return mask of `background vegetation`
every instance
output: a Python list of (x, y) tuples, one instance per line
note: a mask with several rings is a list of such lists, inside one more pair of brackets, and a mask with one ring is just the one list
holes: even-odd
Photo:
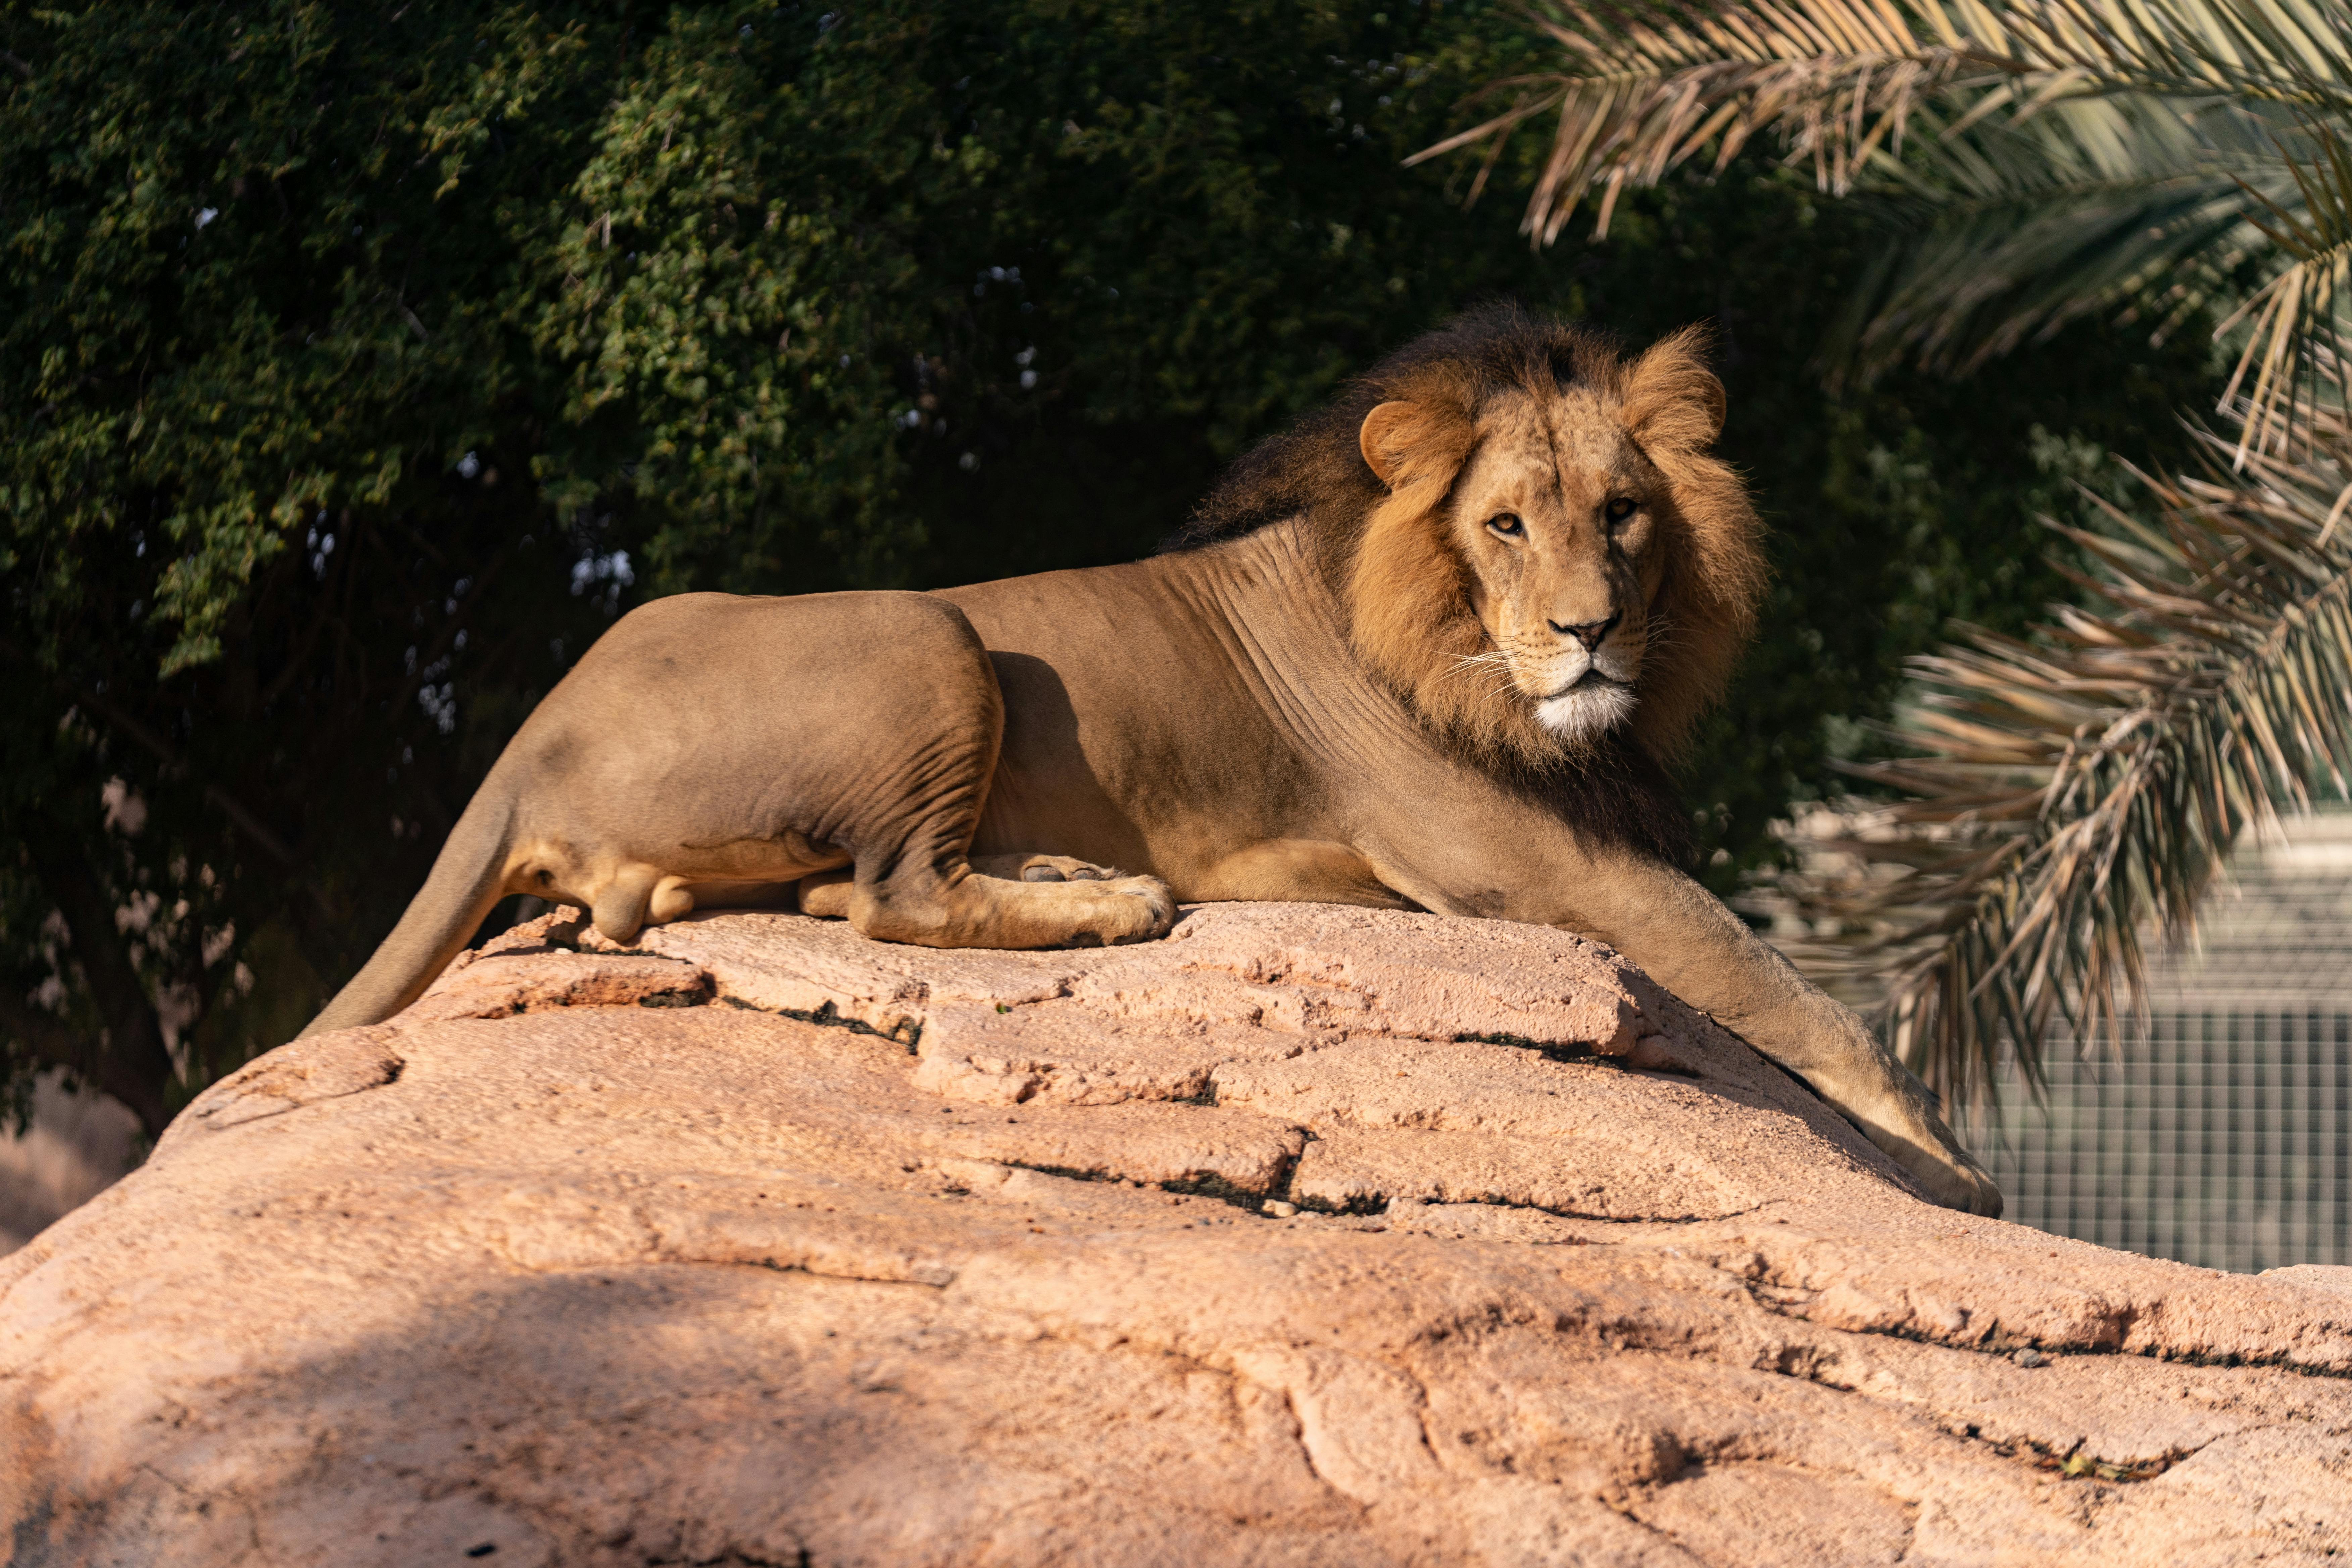
[(2215, 407), (2183, 410), (2200, 428), (2193, 464), (2151, 450), (2095, 489), (2071, 528), (2076, 595), (2020, 637), (2002, 626), (1956, 626), (1954, 641), (1915, 660), (1894, 754), (1856, 770), (1882, 798), (1854, 803), (1772, 900), (1801, 917), (1782, 942), (1825, 983), (1853, 986), (1905, 1058), (1949, 1097), (1985, 1094), (2009, 1053), (2033, 1086), (2044, 1039), (2058, 1031), (2086, 1051), (2137, 1043), (2147, 938), (2179, 939), (2239, 836), (2352, 784), (2352, 10), (2330, 0), (1810, 0), (1797, 6), (1682, 0), (1560, 0), (1528, 18), (1554, 51), (1549, 66), (1494, 84), (1497, 112), (1426, 155), (1505, 140), (1540, 116), (1552, 132), (1522, 221), (1528, 233), (1555, 236), (1588, 197), (1605, 233), (1615, 200), (1704, 155), (1721, 167), (1754, 138), (1813, 168), (1823, 190), (1861, 195), (1894, 221), (1894, 244), (1822, 347), (1846, 373), (1911, 361), (1963, 374), (2092, 314), (2184, 325), (2209, 310), (2235, 360)]
[(1532, 251), (1516, 226), (1542, 146), (1505, 146), (1486, 200), (1464, 209), (1475, 161), (1402, 162), (1474, 120), (1469, 93), (1540, 61), (1520, 15), (1465, 0), (1013, 0), (633, 6), (99, 4), (42, 10), (0, 3), (0, 1083), (60, 1065), (125, 1100), (154, 1130), (203, 1083), (291, 1035), (387, 930), (504, 738), (614, 614), (659, 593), (920, 586), (1129, 558), (1153, 548), (1229, 460), (1397, 343), (1475, 300), (1506, 293), (1642, 338), (1693, 319), (1716, 322), (1732, 414), (1725, 439), (1775, 526), (1777, 580), (1757, 654), (1685, 773), (1717, 885), (1777, 853), (1767, 825), (1818, 793), (1949, 615), (2015, 631), (2063, 590), (2033, 520), (2108, 447), (2161, 460), (2184, 449), (2170, 411), (2210, 396), (2207, 334), (2191, 321), (2162, 346), (2103, 315), (1952, 382), (1895, 370), (1864, 391), (1825, 389), (1815, 349), (1870, 277), (1885, 221), (1760, 157), (1677, 172), (1618, 201), (1608, 239)]

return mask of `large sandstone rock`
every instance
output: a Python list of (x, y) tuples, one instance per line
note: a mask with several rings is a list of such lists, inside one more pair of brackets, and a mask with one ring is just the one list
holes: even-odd
[(715, 915), (651, 932), (629, 953), (543, 921), (467, 963), (402, 1018), (275, 1051), (201, 1098), (136, 1173), (0, 1264), (0, 1516), (20, 1564), (1069, 1564), (2307, 1563), (2352, 1548), (2352, 1298), (2331, 1269), (2247, 1279), (2150, 1261), (1933, 1208), (1808, 1091), (1601, 948), (1535, 928), (1292, 905), (1199, 909), (1162, 944), (1087, 953), (944, 953), (866, 943), (840, 925), (774, 914)]

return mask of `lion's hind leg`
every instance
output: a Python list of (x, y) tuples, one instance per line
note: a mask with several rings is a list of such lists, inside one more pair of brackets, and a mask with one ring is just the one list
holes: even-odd
[(929, 946), (1020, 949), (1120, 945), (1165, 936), (1177, 913), (1172, 892), (1157, 878), (1128, 875), (1071, 858), (1043, 855), (982, 857), (934, 876), (909, 870), (868, 887), (851, 876), (838, 873), (804, 880), (799, 898), (803, 913), (846, 917), (862, 934), (877, 939)]
[[(971, 946), (1015, 949), (1119, 945), (1163, 937), (1175, 921), (1176, 907), (1172, 892), (1155, 877), (1081, 876), (1045, 879), (1034, 874), (1061, 869), (1051, 863), (1023, 867), (1024, 880), (994, 876), (969, 867), (929, 896), (910, 899), (898, 889), (859, 889), (852, 897), (848, 918), (862, 933), (880, 939), (935, 946)], [(1018, 857), (1007, 858), (1050, 862), (1060, 858)], [(1088, 872), (1103, 869), (1073, 862)]]
[(1174, 898), (1165, 885), (1149, 877), (1118, 877), (1081, 860), (1045, 854), (993, 859), (977, 868), (969, 858), (998, 763), (1003, 734), (1003, 695), (991, 655), (960, 611), (946, 601), (908, 595), (873, 596), (889, 611), (895, 639), (888, 662), (811, 686), (803, 705), (824, 718), (825, 747), (802, 746), (797, 754), (810, 758), (809, 812), (794, 825), (822, 835), (852, 866), (850, 877), (813, 870), (800, 882), (799, 903), (804, 914), (845, 916), (856, 931), (877, 940), (944, 948), (1032, 949), (1131, 942), (1164, 935), (1175, 920)]
[(601, 935), (621, 943), (633, 942), (646, 925), (666, 924), (693, 910), (696, 900), (685, 879), (642, 861), (622, 864), (589, 895), (593, 922)]
[[(1024, 900), (1019, 894), (997, 894), (1017, 904), (1027, 901), (1031, 908), (1006, 911), (1014, 918), (1061, 920), (1080, 910), (1108, 915), (1108, 920), (1092, 919), (1076, 933), (1052, 945), (1116, 945), (1163, 937), (1175, 920), (1174, 893), (1156, 877), (1138, 876), (1070, 857), (1034, 853), (974, 857), (970, 860), (973, 880), (1007, 882), (1048, 892), (1045, 900)], [(1120, 900), (1143, 901), (1139, 915), (1134, 903)], [(995, 891), (982, 887), (983, 895)]]

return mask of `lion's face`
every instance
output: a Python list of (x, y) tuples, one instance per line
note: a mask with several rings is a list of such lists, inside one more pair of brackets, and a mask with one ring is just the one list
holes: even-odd
[(1575, 388), (1549, 400), (1515, 391), (1492, 398), (1475, 421), (1475, 444), (1450, 496), (1444, 520), (1465, 572), (1466, 598), (1491, 647), (1462, 659), (1461, 679), (1517, 692), (1546, 731), (1572, 744), (1591, 741), (1631, 718), (1635, 711), (1654, 600), (1664, 580), (1657, 529), (1662, 479), (1628, 434), (1589, 389)]
[(1347, 575), (1351, 641), (1369, 665), (1452, 740), (1483, 755), (1509, 754), (1538, 763), (1579, 752), (1624, 726), (1655, 754), (1669, 755), (1723, 681), (1748, 629), (1763, 576), (1756, 519), (1735, 474), (1708, 452), (1722, 422), (1722, 386), (1695, 356), (1691, 334), (1677, 334), (1629, 362), (1575, 339), (1573, 373), (1538, 363), (1504, 378), (1459, 374), (1443, 363), (1389, 383), (1357, 432), (1361, 458), (1389, 493), (1366, 514)]

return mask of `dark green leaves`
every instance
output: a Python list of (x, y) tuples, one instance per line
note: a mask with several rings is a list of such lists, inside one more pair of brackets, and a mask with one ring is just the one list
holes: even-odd
[[(918, 587), (1138, 557), (1178, 526), (1223, 466), (1411, 335), (1478, 299), (1509, 293), (1645, 339), (1702, 318), (1718, 322), (1732, 405), (1727, 441), (1780, 531), (1770, 632), (1690, 771), (1718, 886), (1776, 849), (1766, 825), (1826, 780), (1827, 714), (1883, 714), (1898, 666), (1954, 610), (2013, 631), (2057, 580), (2024, 547), (2034, 426), (2137, 447), (2197, 367), (2084, 322), (2046, 360), (2011, 362), (1967, 392), (1898, 375), (1864, 398), (1825, 398), (1806, 360), (1861, 271), (1874, 231), (1785, 175), (1752, 164), (1626, 196), (1610, 244), (1530, 253), (1501, 203), (1461, 210), (1471, 170), (1399, 164), (1457, 124), (1465, 92), (1530, 63), (1516, 16), (1495, 6), (1327, 0), (1023, 0), (884, 5), (177, 6), (110, 0), (76, 15), (0, 6), (0, 44), (28, 67), (0, 77), (0, 589), (8, 594), (0, 841), (68, 843), (121, 906), (187, 911), (144, 926), (125, 964), (180, 1044), (189, 1088), (289, 1034), (391, 923), (505, 738), (615, 614), (653, 593)], [(21, 1029), (0, 1019), (9, 1071), (60, 1030), (95, 1050), (118, 1005), (54, 923), (71, 865), (0, 861), (0, 991), (48, 998)], [(136, 833), (102, 805), (111, 789), (148, 806)]]

